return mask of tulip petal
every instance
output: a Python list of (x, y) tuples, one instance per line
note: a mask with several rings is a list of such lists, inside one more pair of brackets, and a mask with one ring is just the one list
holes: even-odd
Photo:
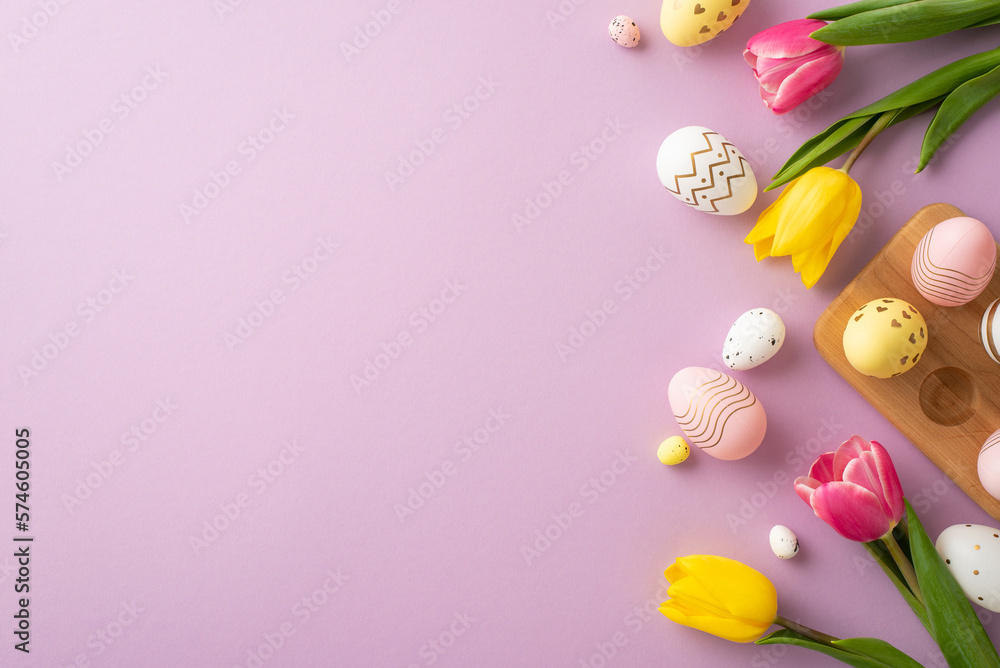
[(672, 582), (668, 590), (668, 594), (672, 600), (682, 602), (685, 607), (702, 615), (719, 615), (726, 616), (728, 611), (723, 599), (719, 599), (710, 591), (693, 575), (689, 575), (674, 582)]
[(851, 178), (842, 172), (828, 167), (817, 167), (806, 173), (794, 189), (786, 189), (788, 199), (782, 206), (782, 220), (778, 227), (775, 237), (774, 250), (776, 255), (790, 255), (806, 252), (826, 244), (833, 236), (842, 216), (845, 203), (842, 194), (846, 183), (841, 177)]
[(816, 459), (810, 468), (808, 476), (822, 483), (831, 482), (837, 479), (834, 474), (834, 467), (833, 467), (835, 452), (826, 452)]
[(843, 474), (849, 462), (853, 459), (859, 457), (862, 452), (870, 451), (871, 447), (868, 441), (854, 434), (852, 437), (840, 445), (835, 453), (833, 464), (834, 475), (836, 480), (843, 480)]
[[(842, 69), (844, 60), (842, 52), (835, 52), (826, 56), (798, 65), (796, 69), (783, 77), (778, 88), (775, 92), (775, 100), (772, 106), (772, 111), (776, 114), (784, 114), (796, 107), (806, 100), (827, 87), (834, 81)], [(765, 86), (764, 79), (771, 80), (771, 74), (760, 78), (761, 85)]]
[(870, 491), (878, 498), (884, 513), (887, 517), (892, 515), (880, 483), (875, 461), (871, 452), (863, 452), (857, 458), (850, 461), (846, 466), (843, 477), (844, 482), (858, 485)]
[(898, 523), (904, 512), (905, 508), (903, 499), (904, 495), (901, 484), (893, 463), (886, 449), (876, 441), (870, 441), (872, 455), (874, 459), (880, 483), (887, 503), (892, 516), (893, 522)]
[(825, 44), (809, 37), (811, 33), (825, 26), (826, 22), (810, 19), (799, 19), (780, 24), (767, 29), (755, 35), (748, 41), (746, 49), (759, 57), (778, 58), (787, 58), (805, 55), (825, 46)]
[(800, 476), (795, 479), (794, 484), (795, 491), (802, 500), (811, 506), (811, 498), (814, 491), (820, 487), (823, 483), (810, 477)]
[(672, 605), (673, 601), (668, 601), (659, 608), (660, 612), (676, 623), (720, 637), (734, 642), (747, 643), (757, 640), (766, 632), (770, 625), (752, 624), (743, 621), (705, 616), (689, 615)]
[(822, 486), (813, 493), (811, 500), (815, 514), (843, 537), (859, 542), (870, 542), (883, 536), (892, 528), (877, 497), (870, 491), (860, 486), (844, 482), (831, 482)]
[[(716, 601), (724, 601), (726, 608), (733, 617), (750, 620), (772, 620), (777, 613), (776, 601), (777, 595), (773, 585), (767, 578), (752, 568), (734, 560), (711, 556), (699, 556), (680, 559), (692, 577), (697, 578), (704, 591)], [(773, 603), (773, 609), (761, 602)], [(698, 562), (686, 561), (698, 558)]]

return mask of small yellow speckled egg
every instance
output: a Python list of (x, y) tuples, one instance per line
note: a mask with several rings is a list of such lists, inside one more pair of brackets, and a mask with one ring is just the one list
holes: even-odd
[(879, 298), (871, 301), (862, 306), (850, 316), (843, 334), (843, 345), (846, 358), (856, 370), (866, 375), (878, 378), (890, 378), (910, 370), (918, 362), (928, 343), (928, 331), (924, 317), (910, 303), (894, 298)]
[(660, 461), (666, 465), (676, 465), (682, 463), (687, 459), (690, 453), (690, 447), (683, 437), (679, 436), (672, 436), (661, 443), (658, 449), (657, 455)]

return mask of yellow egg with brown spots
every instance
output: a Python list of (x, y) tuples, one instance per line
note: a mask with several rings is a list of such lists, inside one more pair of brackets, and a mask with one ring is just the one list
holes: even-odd
[(928, 343), (929, 335), (924, 317), (910, 303), (894, 298), (880, 298), (871, 301), (862, 306), (850, 316), (843, 334), (843, 345), (846, 358), (856, 370), (866, 375), (878, 378), (888, 378), (900, 375), (913, 368), (918, 362)]
[(663, 464), (672, 466), (684, 462), (688, 457), (690, 453), (690, 447), (683, 437), (679, 436), (672, 436), (661, 443), (658, 449), (657, 454), (659, 459)]

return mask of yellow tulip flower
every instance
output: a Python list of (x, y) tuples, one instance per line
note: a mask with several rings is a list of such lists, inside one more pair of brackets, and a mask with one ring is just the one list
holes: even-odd
[(660, 612), (676, 623), (703, 631), (734, 642), (749, 643), (762, 637), (774, 622), (777, 615), (777, 593), (771, 582), (759, 572), (739, 562), (726, 558), (707, 555), (694, 555), (677, 559), (664, 573), (670, 584), (668, 595), (672, 598), (661, 605)]
[(753, 245), (756, 259), (791, 255), (794, 270), (800, 273), (803, 284), (809, 289), (818, 281), (841, 243), (856, 223), (861, 210), (862, 194), (859, 185), (844, 171), (827, 167), (815, 167), (790, 183), (778, 199), (760, 214), (757, 224), (744, 241)]

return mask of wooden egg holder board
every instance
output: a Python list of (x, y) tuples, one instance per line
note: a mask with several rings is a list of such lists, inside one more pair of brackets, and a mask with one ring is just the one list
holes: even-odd
[[(923, 235), (939, 222), (965, 214), (949, 204), (933, 204), (918, 211), (826, 309), (816, 323), (813, 336), (816, 349), (837, 372), (993, 518), (1000, 520), (1000, 501), (988, 494), (980, 483), (977, 471), (978, 454), (987, 437), (1000, 428), (1000, 366), (991, 360), (979, 340), (980, 320), (987, 306), (1000, 296), (1000, 270), (981, 295), (970, 303), (959, 307), (939, 307), (922, 298), (912, 283), (910, 270), (913, 253)], [(852, 367), (844, 355), (842, 337), (849, 317), (862, 305), (876, 298), (897, 298), (911, 303), (924, 317), (928, 325), (929, 343), (917, 366), (897, 377), (882, 380), (863, 375)]]

